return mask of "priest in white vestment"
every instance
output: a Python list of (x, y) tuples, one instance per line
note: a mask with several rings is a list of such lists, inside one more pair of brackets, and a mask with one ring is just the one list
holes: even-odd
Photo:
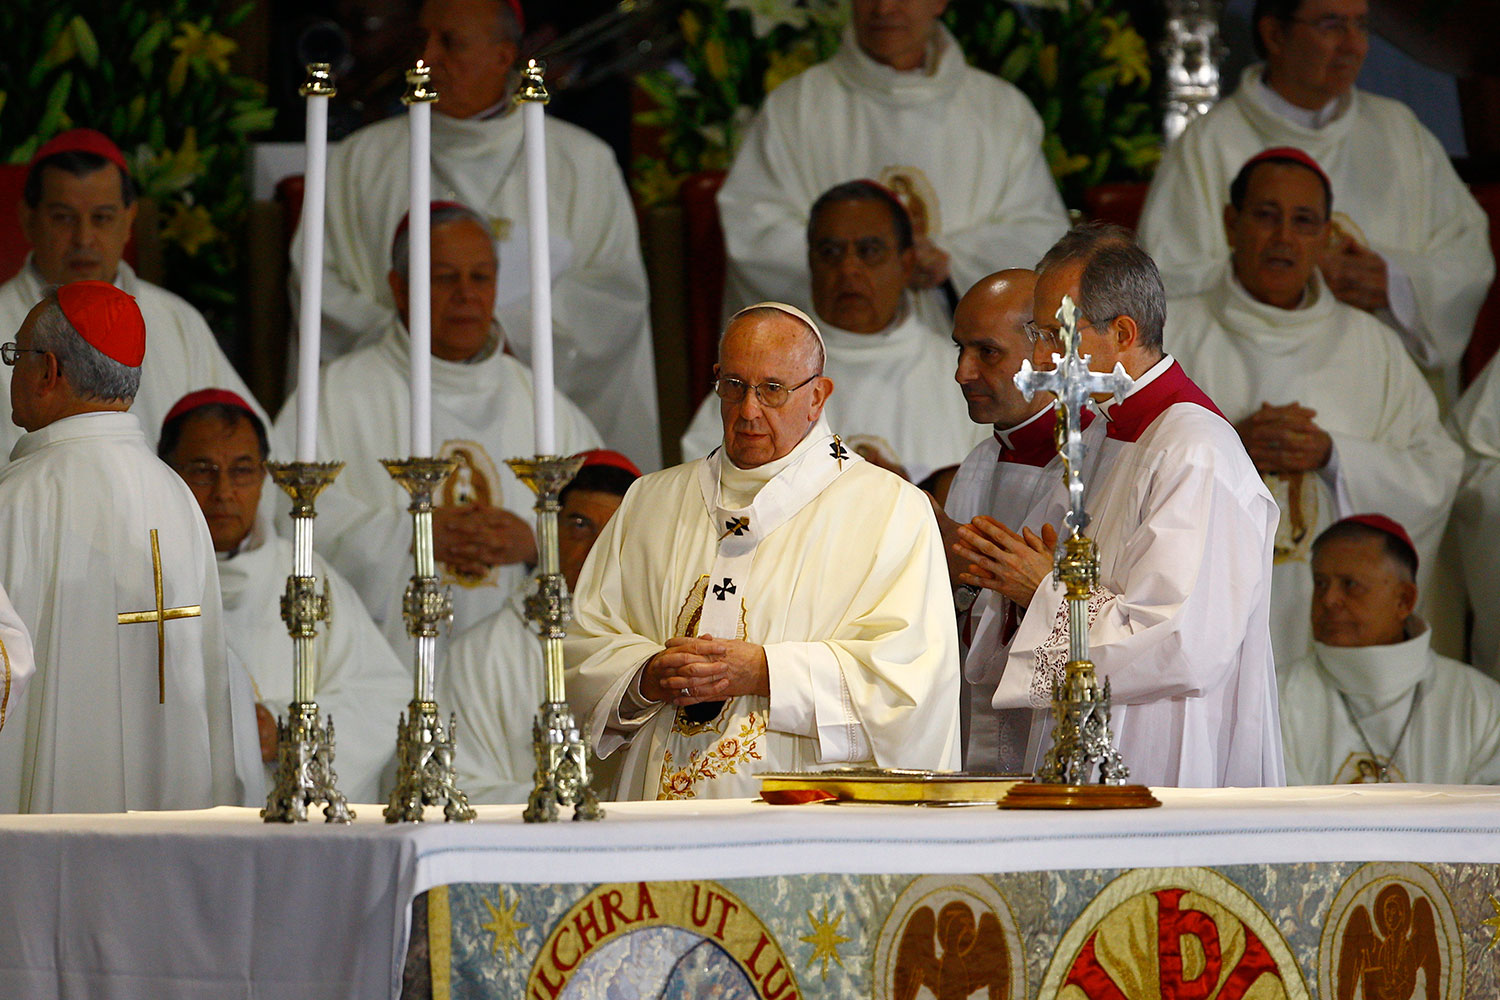
[[(964, 295), (955, 311), (953, 341), (958, 346), (957, 381), (973, 422), (991, 431), (965, 458), (950, 488), (944, 511), (939, 515), (964, 645), (963, 713), (965, 770), (1014, 773), (1022, 771), (1032, 715), (1030, 708), (998, 710), (991, 707), (1009, 645), (1024, 607), (1008, 597), (996, 582), (972, 576), (969, 560), (959, 555), (960, 527), (988, 537), (1039, 528), (1043, 523), (1059, 524), (1067, 506), (1054, 434), (1053, 396), (1040, 392), (1028, 402), (1013, 383), (1022, 361), (1031, 357), (1031, 345), (1024, 328), (1032, 321), (1035, 275), (1030, 270), (1010, 269), (984, 278)], [(1096, 450), (1102, 427), (1089, 411), (1082, 415), (1091, 448)]]
[[(660, 466), (659, 418), (647, 285), (633, 205), (612, 151), (601, 141), (570, 123), (549, 117), (545, 128), (555, 374), (559, 390), (578, 403), (611, 445), (649, 469)], [(530, 336), (531, 310), (526, 174), (521, 113), (512, 107), (519, 29), (505, 0), (426, 0), (418, 17), (427, 41), (422, 54), (439, 97), (431, 121), (432, 196), (468, 205), (488, 219), (500, 264), (493, 313), (502, 328), (514, 335), (508, 346), (521, 361), (530, 363)], [(330, 359), (374, 341), (398, 308), (386, 281), (388, 240), (409, 206), (409, 116), (403, 114), (369, 125), (329, 149), (323, 295), (323, 343)], [(289, 283), (294, 304), (299, 293), (303, 234), (300, 225), (291, 247)]]
[(619, 798), (626, 799), (747, 797), (758, 793), (757, 772), (866, 766), (950, 769), (959, 763), (957, 632), (938, 530), (927, 496), (898, 477), (858, 458), (829, 427), (821, 411), (835, 385), (820, 375), (822, 352), (814, 321), (790, 306), (767, 303), (732, 317), (720, 345), (716, 390), (722, 402), (723, 446), (708, 457), (645, 477), (633, 486), (583, 567), (566, 655), (568, 693), (601, 758), (621, 753)]
[(1465, 585), (1474, 611), (1470, 641), (1470, 656), (1472, 664), (1500, 681), (1500, 616), (1491, 612), (1500, 606), (1500, 364), (1492, 361), (1458, 400), (1449, 420), (1465, 452), (1464, 474), (1453, 509), (1453, 527)]
[[(951, 342), (919, 315), (907, 286), (915, 265), (912, 226), (904, 206), (886, 189), (869, 181), (850, 181), (825, 191), (812, 206), (805, 248), (810, 273), (814, 314), (820, 323), (826, 350), (825, 373), (840, 389), (828, 402), (825, 413), (851, 448), (918, 483), (936, 470), (957, 464), (986, 432), (969, 421), (961, 394), (954, 388)], [(719, 445), (723, 435), (717, 399), (711, 395), (702, 402), (681, 442), (685, 458), (703, 457)]]
[(1359, 510), (1381, 509), (1408, 526), (1424, 565), (1433, 565), (1462, 469), (1462, 452), (1442, 425), (1431, 388), (1390, 329), (1365, 312), (1336, 300), (1318, 272), (1317, 259), (1328, 235), (1327, 181), (1317, 163), (1294, 149), (1270, 150), (1253, 157), (1237, 175), (1224, 216), (1232, 252), (1231, 267), (1210, 290), (1191, 298), (1169, 300), (1166, 339), (1177, 359), (1234, 425), (1280, 509), (1273, 570), (1271, 629), (1278, 664), (1302, 657), (1310, 643), (1307, 609), (1313, 586), (1308, 568), (1311, 542), (1324, 527)]
[(1333, 524), (1314, 541), (1312, 614), (1313, 650), (1279, 672), (1282, 718), (1288, 784), (1411, 782), (1443, 784), (1500, 784), (1500, 684), (1464, 663), (1438, 655), (1429, 648), (1430, 631), (1415, 611), (1417, 551), (1401, 525), (1384, 515), (1356, 515)]
[[(462, 206), (438, 203), (432, 211), (431, 366), (433, 453), (456, 459), (460, 465), (435, 494), (434, 541), (441, 581), (452, 588), (455, 634), (502, 608), (537, 558), (532, 511), (536, 496), (511, 471), (505, 460), (535, 454), (531, 372), (504, 350), (503, 334), (492, 323), (496, 262), (485, 220)], [(379, 462), (410, 455), (409, 338), (406, 331), (408, 244), (404, 226), (395, 241), (389, 278), (400, 310), (375, 343), (337, 360), (323, 370), (318, 438), (319, 459), (344, 461), (347, 466), (319, 499), (315, 546), (355, 588), (394, 648), (405, 657), (411, 649), (401, 614), (402, 593), (412, 572), (410, 498)], [(561, 453), (569, 454), (599, 446), (598, 434), (580, 410), (559, 393), (555, 403), (556, 443)], [(274, 450), (290, 455), (295, 437), (296, 397), (293, 392), (275, 423)]]
[(911, 211), (918, 257), (911, 280), (922, 318), (933, 328), (947, 329), (952, 299), (984, 276), (1003, 267), (1027, 266), (1068, 227), (1066, 210), (1042, 153), (1043, 123), (1026, 97), (1011, 84), (968, 65), (956, 40), (937, 19), (945, 4), (924, 0), (903, 6), (854, 4), (851, 24), (836, 55), (790, 79), (770, 93), (749, 128), (718, 198), (729, 261), (725, 302), (727, 312), (751, 302), (775, 298), (810, 308), (802, 251), (809, 207), (822, 191), (853, 178), (871, 177), (895, 191)]
[(9, 598), (2, 583), (0, 583), (0, 730), (4, 727), (12, 706), (19, 703), (34, 672), (34, 658), (28, 631)]
[(127, 411), (137, 385), (147, 336), (141, 314), (131, 297), (102, 281), (68, 283), (33, 309), (5, 353), (11, 372), (11, 419), (26, 430), (0, 474), (0, 578), (34, 641), (36, 676), (0, 732), (0, 812), (99, 812), (198, 808), (242, 802), (242, 783), (236, 773), (230, 688), (213, 543), (197, 505), (185, 484), (149, 450), (137, 417)]
[[(1096, 372), (1122, 364), (1135, 385), (1121, 402), (1094, 397), (1106, 425), (1104, 438), (1084, 470), (1091, 536), (1098, 546), (1101, 576), (1087, 603), (1090, 653), (1100, 677), (1113, 685), (1113, 732), (1133, 780), (1150, 785), (1207, 786), (1281, 785), (1283, 770), (1268, 617), (1272, 546), (1278, 511), (1230, 425), (1161, 345), (1166, 302), (1155, 267), (1125, 231), (1109, 226), (1086, 226), (1066, 235), (1039, 263), (1035, 304), (1036, 365), (1050, 367), (1059, 346), (1056, 315), (1065, 294), (1078, 304), (1081, 350)], [(1062, 676), (1068, 650), (1067, 603), (1052, 575), (1054, 525), (1040, 532), (996, 540), (967, 533), (964, 554), (976, 567), (975, 579), (989, 578), (1024, 608), (1001, 669), (994, 708), (1034, 710), (1024, 770), (1034, 771), (1050, 743), (1049, 703), (1054, 680)], [(1029, 580), (1040, 580), (1028, 599)]]
[(1466, 345), (1495, 271), (1485, 215), (1456, 173), (1440, 143), (1404, 104), (1354, 87), (1367, 50), (1368, 0), (1282, 0), (1257, 5), (1256, 45), (1266, 62), (1248, 67), (1234, 93), (1192, 124), (1165, 152), (1149, 190), (1139, 227), (1142, 243), (1159, 263), (1169, 294), (1178, 298), (1199, 293), (1213, 286), (1230, 257), (1219, 219), (1230, 181), (1248, 158), (1268, 147), (1293, 146), (1313, 156), (1329, 174), (1336, 209), (1335, 226), (1321, 261), (1324, 278), (1337, 299), (1372, 314), (1397, 332), (1412, 357), (1425, 368), (1453, 371)]
[[(105, 136), (92, 130), (76, 129), (62, 133), (41, 147), (29, 165), (21, 210), (22, 226), (31, 249), (20, 271), (0, 286), (0, 331), (14, 332), (50, 287), (81, 280), (111, 281), (136, 300), (145, 320), (147, 336), (146, 356), (141, 366), (139, 391), (130, 410), (139, 417), (149, 446), (154, 444), (161, 421), (174, 402), (188, 391), (210, 385), (227, 386), (249, 400), (251, 396), (199, 312), (179, 296), (139, 278), (122, 258), (137, 211), (136, 189), (121, 151)], [(22, 430), (0, 419), (0, 458), (8, 454)], [(0, 378), (0, 413), (8, 411), (9, 387)]]
[[(458, 783), (472, 804), (526, 802), (533, 788), (536, 762), (532, 739), (533, 723), (546, 692), (541, 642), (524, 609), (525, 588), (516, 591), (504, 607), (454, 639), (437, 677), (439, 703), (456, 716), (460, 740), (454, 763)], [(573, 480), (560, 491), (558, 522), (561, 571), (570, 591), (576, 590), (584, 560), (640, 471), (620, 453), (600, 449), (585, 453), (585, 462)]]
[[(280, 614), (280, 602), (293, 566), (293, 542), (278, 536), (270, 518), (259, 510), (269, 444), (264, 426), (245, 400), (226, 390), (210, 389), (188, 394), (167, 416), (159, 445), (159, 455), (184, 478), (204, 512), (217, 555), (228, 649), (251, 676), (260, 753), (268, 781), (274, 781), (276, 754), (276, 720), (293, 700), (293, 641)], [(383, 800), (382, 780), (395, 755), (394, 723), (411, 695), (411, 675), (373, 623), (353, 588), (315, 553), (313, 573), (325, 583), (332, 607), (330, 618), (318, 624), (314, 695), (323, 716), (332, 715), (336, 732), (336, 770), (339, 788), (353, 803)]]

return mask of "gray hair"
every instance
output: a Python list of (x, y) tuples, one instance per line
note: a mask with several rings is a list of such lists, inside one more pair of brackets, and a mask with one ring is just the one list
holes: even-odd
[(97, 401), (134, 400), (139, 387), (142, 368), (128, 366), (112, 359), (86, 341), (67, 318), (54, 293), (43, 300), (44, 305), (33, 328), (32, 345), (34, 349), (46, 351), (54, 355), (71, 389), (80, 397)]
[(718, 345), (718, 356), (722, 359), (723, 345), (731, 326), (742, 319), (756, 320), (789, 319), (799, 324), (804, 330), (811, 345), (816, 370), (821, 373), (825, 366), (826, 356), (821, 334), (817, 327), (810, 322), (800, 310), (791, 311), (779, 304), (759, 304), (741, 310), (733, 315), (721, 333)]
[[(435, 206), (431, 210), (430, 228), (435, 231), (439, 226), (459, 221), (468, 221), (478, 226), (490, 240), (493, 247), (493, 231), (489, 222), (481, 215), (468, 207), (452, 203)], [(405, 280), (409, 278), (410, 260), (410, 225), (401, 227), (393, 240), (392, 249), (392, 270)]]
[(1071, 229), (1047, 252), (1035, 268), (1039, 279), (1050, 270), (1069, 264), (1082, 263), (1078, 308), (1090, 320), (1099, 323), (1118, 316), (1129, 316), (1139, 328), (1141, 345), (1158, 353), (1163, 351), (1163, 332), (1166, 315), (1166, 295), (1157, 266), (1128, 230), (1108, 223), (1088, 223)]

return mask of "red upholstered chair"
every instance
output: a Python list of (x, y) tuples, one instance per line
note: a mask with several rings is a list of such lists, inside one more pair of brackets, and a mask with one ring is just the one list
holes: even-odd
[[(23, 192), (28, 166), (23, 164), (0, 165), (0, 282), (8, 280), (19, 271), (30, 248), (21, 228), (18, 212), (18, 207), (23, 197)], [(134, 267), (137, 263), (136, 239), (132, 237), (124, 251), (125, 261)], [(137, 226), (146, 220), (138, 218)]]
[[(1462, 378), (1465, 385), (1471, 383), (1500, 348), (1500, 279), (1493, 283), (1477, 317), (1474, 330), (1462, 361)], [(1472, 185), (1471, 192), (1488, 215), (1491, 251), (1500, 259), (1500, 181)]]
[(1086, 217), (1090, 220), (1112, 223), (1134, 231), (1138, 224), (1148, 186), (1145, 182), (1106, 182), (1087, 189), (1084, 195)]
[(684, 249), (686, 276), (686, 347), (688, 363), (690, 413), (708, 393), (715, 361), (724, 300), (727, 259), (716, 196), (726, 177), (725, 171), (705, 171), (688, 177), (681, 186), (679, 197), (683, 209)]

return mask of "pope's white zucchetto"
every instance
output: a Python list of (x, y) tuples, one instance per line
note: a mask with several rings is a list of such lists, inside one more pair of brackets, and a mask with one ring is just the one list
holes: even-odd
[(772, 301), (764, 301), (743, 308), (732, 315), (729, 320), (729, 324), (746, 313), (762, 309), (772, 309), (797, 319), (806, 324), (813, 332), (821, 347), (826, 348), (823, 336), (816, 322), (806, 313), (794, 306), (785, 303)]

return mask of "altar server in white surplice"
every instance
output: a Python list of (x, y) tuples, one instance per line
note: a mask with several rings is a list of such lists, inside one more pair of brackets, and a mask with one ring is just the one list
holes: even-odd
[(1416, 614), (1418, 555), (1403, 527), (1383, 514), (1353, 515), (1325, 530), (1314, 543), (1311, 615), (1314, 644), (1308, 655), (1282, 668), (1279, 679), (1288, 784), (1407, 782), (1447, 784), (1500, 784), (1500, 684), (1466, 664), (1436, 654), (1429, 648), (1430, 630)]
[[(660, 466), (659, 420), (646, 279), (633, 205), (611, 149), (575, 125), (550, 117), (545, 128), (555, 370), (559, 390), (579, 403), (610, 444), (651, 469)], [(530, 337), (531, 315), (527, 196), (521, 113), (511, 104), (518, 80), (514, 69), (520, 33), (512, 4), (501, 0), (426, 0), (418, 21), (426, 40), (422, 54), (439, 95), (431, 122), (432, 197), (467, 204), (488, 219), (500, 263), (493, 315), (514, 338), (507, 346), (524, 362), (530, 362)], [(388, 240), (409, 206), (408, 115), (402, 114), (364, 128), (330, 149), (323, 300), (324, 345), (331, 358), (370, 343), (397, 308), (386, 279)], [(289, 286), (295, 303), (300, 287), (302, 232), (299, 227), (291, 248)]]
[[(1017, 773), (1022, 769), (1032, 718), (1031, 708), (996, 710), (991, 705), (1023, 607), (1007, 595), (1013, 584), (970, 575), (972, 566), (955, 545), (967, 532), (998, 539), (1061, 522), (1068, 506), (1054, 434), (1053, 396), (1043, 392), (1026, 401), (1013, 382), (1023, 359), (1030, 358), (1033, 348), (1026, 332), (1032, 321), (1035, 274), (1029, 270), (1011, 269), (985, 278), (966, 293), (955, 312), (953, 339), (959, 349), (956, 376), (972, 422), (993, 431), (965, 458), (951, 486), (941, 524), (964, 644), (965, 769)], [(1086, 411), (1083, 420), (1091, 451), (1096, 452), (1103, 425)]]
[(1368, 312), (1396, 331), (1415, 361), (1429, 369), (1451, 369), (1462, 354), (1494, 273), (1486, 216), (1457, 175), (1441, 145), (1404, 104), (1354, 88), (1368, 48), (1368, 0), (1258, 0), (1253, 14), (1257, 48), (1267, 62), (1247, 68), (1236, 91), (1193, 124), (1166, 150), (1151, 185), (1140, 222), (1140, 240), (1160, 266), (1167, 289), (1174, 298), (1198, 294), (1214, 285), (1230, 256), (1219, 220), (1231, 179), (1251, 156), (1269, 147), (1293, 146), (1311, 155), (1331, 177), (1335, 225), (1322, 257), (1322, 274), (1336, 299)]
[(852, 178), (871, 177), (895, 191), (909, 208), (916, 237), (916, 265), (910, 280), (924, 321), (946, 330), (950, 305), (942, 286), (950, 282), (955, 297), (981, 277), (1005, 266), (1027, 266), (1068, 227), (1065, 208), (1041, 151), (1042, 122), (1026, 97), (1009, 83), (968, 65), (955, 39), (938, 20), (947, 0), (917, 0), (901, 4), (861, 0), (852, 5), (852, 22), (835, 56), (776, 87), (752, 122), (718, 198), (729, 259), (727, 307), (774, 297), (810, 307), (803, 253), (809, 206), (824, 190)]
[[(26, 430), (0, 474), (0, 578), (34, 641), (36, 675), (0, 733), (0, 812), (96, 812), (197, 808), (242, 802), (242, 784), (235, 771), (231, 701), (213, 543), (196, 503), (185, 484), (148, 449), (138, 419), (127, 410), (138, 383), (147, 332), (131, 297), (105, 282), (75, 282), (33, 308), (16, 336), (11, 379), (11, 419)], [(120, 624), (118, 614), (164, 610), (168, 620)]]
[[(524, 590), (518, 590), (503, 608), (454, 639), (437, 677), (439, 703), (455, 713), (462, 742), (454, 760), (459, 784), (473, 804), (526, 802), (533, 788), (536, 762), (532, 739), (532, 723), (545, 696), (542, 649), (535, 627), (524, 615)], [(558, 521), (561, 571), (570, 590), (576, 590), (582, 563), (640, 471), (624, 455), (600, 449), (588, 452), (578, 475), (560, 492)]]
[(601, 757), (622, 753), (620, 799), (745, 797), (758, 793), (755, 772), (851, 766), (954, 768), (959, 760), (957, 633), (937, 524), (923, 492), (858, 457), (831, 431), (821, 411), (835, 385), (821, 374), (823, 350), (814, 321), (790, 306), (766, 303), (735, 314), (721, 341), (715, 388), (722, 402), (723, 446), (708, 457), (645, 477), (632, 487), (584, 566), (575, 601), (575, 621), (565, 646), (568, 692)]
[(1381, 508), (1409, 527), (1425, 565), (1434, 561), (1462, 470), (1462, 451), (1442, 427), (1432, 390), (1390, 329), (1368, 314), (1334, 299), (1317, 271), (1317, 257), (1328, 236), (1328, 182), (1317, 163), (1296, 149), (1271, 149), (1252, 158), (1236, 176), (1223, 217), (1232, 249), (1231, 266), (1213, 288), (1196, 297), (1169, 301), (1166, 340), (1179, 361), (1234, 425), (1280, 509), (1273, 570), (1271, 628), (1278, 664), (1303, 656), (1310, 642), (1307, 609), (1313, 583), (1308, 568), (1311, 541), (1326, 525), (1358, 511)]
[[(91, 129), (73, 129), (57, 136), (39, 149), (28, 170), (21, 210), (22, 225), (31, 250), (20, 272), (0, 286), (0, 330), (13, 333), (49, 288), (82, 279), (112, 282), (135, 299), (145, 321), (148, 345), (140, 370), (140, 387), (130, 411), (139, 418), (149, 446), (154, 444), (164, 413), (186, 392), (208, 385), (223, 385), (252, 400), (199, 311), (178, 296), (139, 278), (122, 258), (137, 211), (136, 190), (121, 152), (110, 139)], [(0, 418), (0, 461), (7, 455), (22, 431)], [(9, 387), (0, 378), (0, 415), (8, 411)]]
[[(252, 678), (260, 757), (273, 781), (276, 756), (276, 719), (292, 701), (293, 642), (280, 615), (280, 600), (293, 564), (293, 542), (278, 536), (269, 517), (257, 514), (266, 479), (264, 463), (269, 449), (265, 429), (245, 400), (225, 390), (207, 389), (188, 395), (173, 408), (163, 426), (158, 453), (189, 485), (207, 521), (218, 558), (227, 645)], [(318, 625), (315, 699), (324, 714), (333, 716), (336, 730), (336, 768), (340, 788), (353, 803), (381, 800), (381, 777), (393, 758), (392, 722), (411, 695), (411, 676), (370, 619), (354, 589), (315, 554), (314, 573), (325, 582), (331, 599), (332, 617)]]
[[(821, 325), (826, 351), (824, 374), (840, 388), (824, 410), (831, 425), (838, 427), (849, 447), (918, 483), (937, 469), (956, 465), (985, 432), (968, 421), (962, 397), (954, 387), (951, 341), (919, 316), (907, 284), (916, 262), (911, 224), (904, 207), (886, 188), (866, 180), (846, 182), (823, 193), (814, 204), (805, 241), (815, 315)], [(705, 398), (682, 440), (684, 457), (704, 457), (722, 442), (722, 426), (716, 397)]]
[(4, 727), (6, 719), (10, 718), (11, 706), (19, 703), (34, 672), (34, 660), (29, 633), (10, 600), (1, 582), (0, 584), (0, 730)]
[[(1156, 786), (1276, 785), (1284, 780), (1268, 619), (1272, 548), (1278, 511), (1229, 423), (1161, 345), (1166, 300), (1154, 264), (1126, 232), (1112, 226), (1089, 226), (1074, 230), (1049, 251), (1039, 265), (1034, 312), (1039, 333), (1034, 363), (1047, 367), (1059, 349), (1057, 312), (1065, 294), (1078, 304), (1081, 348), (1093, 371), (1110, 371), (1118, 361), (1135, 382), (1123, 401), (1094, 397), (1107, 427), (1086, 475), (1089, 534), (1098, 545), (1101, 577), (1088, 602), (1090, 653), (1101, 677), (1112, 683), (1114, 733), (1133, 780)], [(1040, 580), (1029, 599), (1021, 592), (1011, 598), (1024, 606), (993, 701), (995, 708), (1034, 710), (1025, 768), (1033, 771), (1050, 743), (1049, 703), (1054, 679), (1062, 676), (1068, 649), (1067, 603), (1052, 576), (1051, 531), (998, 541), (968, 535), (965, 555), (998, 586), (1008, 580)]]
[[(491, 318), (497, 263), (485, 220), (461, 205), (435, 202), (432, 212), (431, 352), (432, 430), (435, 454), (456, 459), (459, 465), (435, 494), (434, 541), (442, 583), (452, 585), (455, 633), (500, 609), (537, 559), (532, 510), (536, 496), (510, 472), (505, 459), (535, 454), (531, 372), (504, 350), (504, 335)], [(410, 341), (405, 328), (409, 247), (404, 219), (393, 242), (389, 276), (400, 315), (384, 325), (378, 341), (330, 364), (323, 372), (318, 439), (320, 459), (346, 461), (346, 468), (319, 499), (315, 545), (353, 586), (396, 650), (406, 656), (411, 649), (401, 614), (402, 593), (412, 572), (410, 498), (379, 462), (410, 455)], [(598, 435), (579, 409), (558, 393), (556, 404), (556, 444), (567, 455), (599, 445)], [(286, 401), (273, 433), (276, 450), (290, 455), (295, 437), (296, 393)]]

